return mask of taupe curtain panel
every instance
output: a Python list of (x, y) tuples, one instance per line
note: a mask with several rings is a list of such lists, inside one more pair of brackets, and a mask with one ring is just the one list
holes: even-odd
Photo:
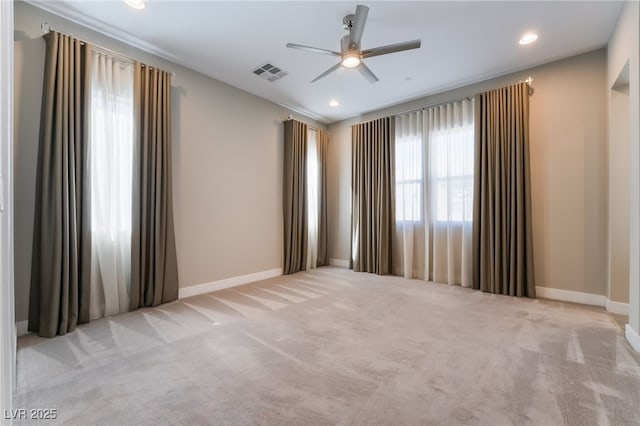
[(283, 274), (291, 274), (306, 269), (307, 255), (308, 224), (307, 211), (306, 167), (308, 128), (306, 124), (295, 120), (286, 120), (284, 124), (284, 155), (283, 188), (284, 243), (284, 251)]
[(318, 236), (317, 266), (329, 265), (328, 250), (328, 239), (327, 216), (327, 181), (326, 176), (328, 148), (329, 138), (328, 133), (322, 130), (317, 131), (319, 177), (320, 182), (319, 187), (320, 188), (319, 199)]
[(529, 87), (525, 82), (515, 85), (479, 94), (476, 98), (476, 138), (473, 231), (473, 286), (483, 291), (514, 296), (536, 297), (533, 276), (529, 150)]
[(73, 330), (77, 324), (89, 322), (91, 249), (90, 238), (90, 197), (88, 191), (89, 180), (87, 170), (88, 154), (87, 149), (88, 139), (87, 110), (89, 102), (89, 46), (78, 40), (64, 34), (50, 32), (45, 35), (46, 51), (40, 128), (32, 259), (29, 319), (28, 329), (44, 337), (52, 337), (58, 334), (63, 335)]
[(171, 74), (136, 62), (134, 74), (134, 120), (133, 191), (133, 219), (131, 253), (131, 282), (130, 305), (132, 310), (141, 307), (155, 306), (178, 298), (178, 273), (174, 229), (172, 190), (171, 119)]
[(359, 272), (370, 272), (382, 275), (392, 273), (392, 254), (395, 220), (395, 207), (394, 146), (392, 138), (394, 132), (392, 120), (389, 117), (359, 124), (352, 126), (352, 213), (351, 222), (352, 242), (350, 267)]

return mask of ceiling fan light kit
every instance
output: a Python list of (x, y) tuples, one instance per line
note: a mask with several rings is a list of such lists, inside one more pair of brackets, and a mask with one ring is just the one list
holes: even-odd
[(340, 57), (341, 61), (327, 70), (311, 81), (313, 83), (325, 77), (338, 69), (342, 66), (346, 68), (356, 68), (371, 84), (379, 81), (378, 77), (364, 64), (363, 59), (378, 56), (419, 48), (421, 44), (421, 40), (416, 40), (389, 45), (363, 50), (361, 48), (361, 41), (368, 14), (369, 8), (363, 5), (357, 5), (355, 14), (346, 15), (343, 19), (343, 27), (350, 33), (341, 38), (341, 51), (339, 52), (308, 46), (290, 43), (286, 45), (287, 47), (306, 51)]
[(145, 9), (146, 5), (145, 4), (145, 0), (125, 0), (125, 3), (131, 7), (139, 10)]
[(361, 62), (361, 56), (359, 52), (357, 51), (347, 51), (342, 57), (342, 62), (341, 62), (344, 67), (351, 68), (357, 67)]

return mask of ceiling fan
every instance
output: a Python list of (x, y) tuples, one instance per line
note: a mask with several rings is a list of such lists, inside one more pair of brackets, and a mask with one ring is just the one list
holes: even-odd
[(308, 46), (290, 43), (286, 45), (289, 48), (304, 50), (309, 52), (325, 54), (340, 57), (341, 61), (321, 74), (310, 82), (313, 83), (325, 77), (342, 66), (349, 68), (355, 68), (371, 83), (375, 83), (379, 80), (375, 74), (364, 64), (363, 59), (412, 49), (420, 48), (421, 44), (421, 40), (416, 40), (388, 45), (362, 50), (360, 45), (363, 32), (367, 19), (369, 8), (363, 5), (357, 5), (355, 14), (346, 15), (343, 19), (343, 27), (350, 33), (342, 37), (341, 42), (341, 51), (339, 52)]

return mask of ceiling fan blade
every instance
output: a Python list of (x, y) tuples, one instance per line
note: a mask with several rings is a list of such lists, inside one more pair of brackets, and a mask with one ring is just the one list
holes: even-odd
[(371, 83), (375, 83), (379, 81), (379, 80), (375, 74), (362, 62), (356, 67), (365, 78)]
[(420, 48), (421, 44), (421, 40), (414, 40), (411, 41), (382, 46), (370, 49), (362, 50), (362, 58), (368, 58), (388, 54), (402, 51)]
[(287, 43), (286, 47), (296, 49), (302, 50), (314, 53), (326, 54), (329, 55), (336, 56), (340, 57), (342, 55), (338, 52), (332, 51), (325, 49), (302, 45), (290, 43)]
[(327, 70), (321, 74), (311, 81), (311, 83), (313, 83), (325, 77), (331, 73), (335, 71), (342, 66), (341, 62), (338, 62), (338, 63)]
[(356, 9), (353, 27), (352, 27), (350, 31), (351, 39), (351, 44), (355, 44), (359, 50), (360, 44), (364, 29), (366, 23), (369, 10), (368, 6), (361, 5), (357, 5)]

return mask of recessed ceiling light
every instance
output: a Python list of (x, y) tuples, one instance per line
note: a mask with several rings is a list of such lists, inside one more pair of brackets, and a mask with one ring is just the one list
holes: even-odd
[(139, 10), (143, 9), (147, 6), (145, 4), (145, 0), (125, 0), (125, 3), (131, 7)]
[(525, 45), (530, 44), (537, 40), (538, 39), (538, 35), (536, 33), (530, 32), (523, 35), (519, 42), (520, 45)]
[(335, 107), (339, 106), (339, 102), (338, 101), (334, 99), (329, 102), (329, 106), (331, 107)]

